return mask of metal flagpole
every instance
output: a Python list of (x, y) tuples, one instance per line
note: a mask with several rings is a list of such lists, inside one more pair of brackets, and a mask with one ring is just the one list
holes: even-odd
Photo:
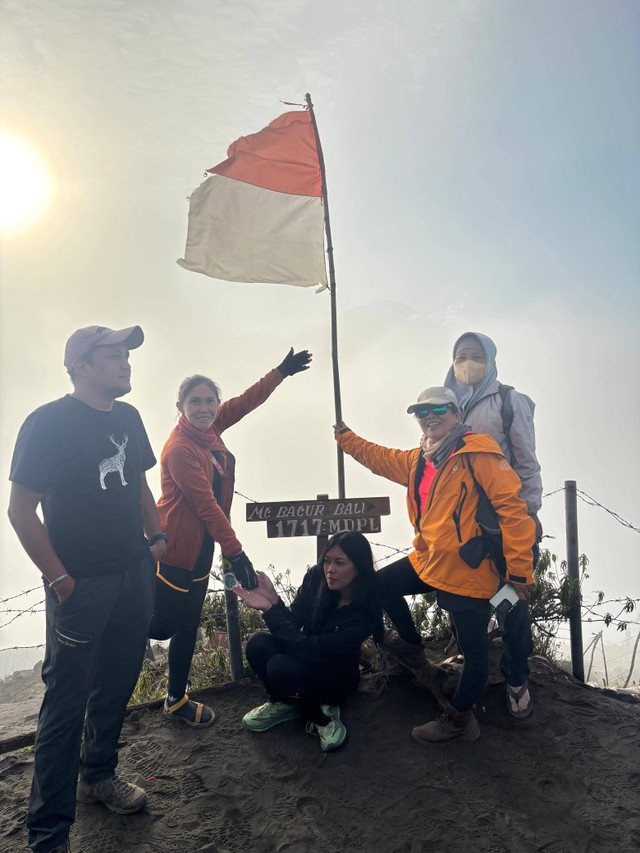
[[(335, 416), (337, 425), (342, 422), (342, 418), (338, 356), (337, 323), (336, 288), (331, 231), (329, 213), (325, 166), (322, 149), (310, 94), (306, 93), (306, 102), (310, 114), (315, 136), (317, 152), (321, 174), (321, 188), (324, 210), (324, 217), (329, 269), (329, 282), (331, 305), (331, 336), (333, 375)], [(342, 449), (338, 446), (337, 451), (338, 479), (338, 498), (345, 498), (344, 455)]]

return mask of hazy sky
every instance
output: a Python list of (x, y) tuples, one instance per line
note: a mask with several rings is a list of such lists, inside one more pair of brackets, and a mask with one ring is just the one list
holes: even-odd
[[(0, 61), (1, 125), (23, 135), (47, 157), (57, 188), (50, 212), (37, 226), (2, 242), (2, 461), (5, 480), (17, 430), (30, 410), (71, 390), (62, 365), (64, 341), (77, 326), (143, 326), (147, 342), (132, 355), (133, 391), (127, 399), (140, 409), (157, 456), (174, 422), (176, 387), (187, 374), (203, 371), (220, 383), (224, 397), (234, 396), (278, 363), (291, 345), (314, 351), (313, 370), (286, 381), (266, 405), (224, 436), (238, 460), (236, 489), (255, 500), (304, 499), (326, 491), (336, 497), (328, 295), (284, 286), (232, 284), (185, 272), (174, 261), (183, 255), (189, 193), (201, 182), (204, 169), (223, 160), (233, 139), (260, 129), (308, 92), (313, 96), (326, 161), (337, 274), (343, 411), (346, 422), (365, 437), (393, 447), (415, 447), (418, 430), (405, 408), (424, 387), (443, 382), (455, 338), (468, 329), (484, 332), (497, 341), (499, 378), (533, 397), (545, 492), (558, 490), (566, 479), (638, 526), (640, 520), (638, 478), (640, 250), (639, 4), (633, 0), (421, 0), (328, 2), (258, 0), (58, 0), (54, 3), (3, 1)], [(609, 595), (638, 594), (638, 534), (621, 526), (602, 510), (579, 503), (580, 549), (591, 557), (589, 589), (603, 588)], [(263, 524), (245, 524), (244, 500), (236, 496), (233, 523), (254, 564), (291, 568), (297, 580), (316, 552), (314, 539), (268, 542)], [(346, 461), (349, 496), (391, 495), (393, 512), (376, 541), (402, 548), (411, 543), (403, 490)], [(2, 513), (0, 570), (4, 595), (36, 585), (38, 578)], [(565, 557), (563, 495), (545, 498), (541, 517), (553, 551)], [(0, 647), (43, 639), (42, 617), (24, 617), (0, 634)], [(157, 467), (149, 481), (158, 490)]]

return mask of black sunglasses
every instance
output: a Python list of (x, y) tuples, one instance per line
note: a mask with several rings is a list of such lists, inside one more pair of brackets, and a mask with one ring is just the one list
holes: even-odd
[(454, 408), (452, 404), (445, 404), (443, 405), (426, 405), (422, 408), (414, 412), (417, 419), (425, 419), (430, 413), (439, 416), (444, 415), (449, 408)]

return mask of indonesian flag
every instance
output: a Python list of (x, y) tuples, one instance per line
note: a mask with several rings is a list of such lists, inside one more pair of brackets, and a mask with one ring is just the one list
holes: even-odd
[(310, 112), (293, 110), (280, 116), (259, 132), (236, 140), (228, 149), (228, 159), (207, 171), (211, 175), (191, 194), (185, 257), (176, 262), (185, 269), (230, 281), (276, 283), (304, 286), (326, 285), (321, 177), (315, 137)]

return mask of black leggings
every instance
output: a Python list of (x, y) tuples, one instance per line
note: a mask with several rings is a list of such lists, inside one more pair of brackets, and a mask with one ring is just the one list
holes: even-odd
[(407, 642), (416, 645), (420, 643), (421, 639), (413, 621), (409, 607), (404, 596), (409, 595), (424, 594), (434, 589), (422, 581), (416, 572), (408, 557), (404, 557), (380, 569), (376, 574), (378, 585), (378, 594), (380, 603), (398, 632), (399, 636)]
[(481, 610), (460, 610), (449, 614), (455, 630), (458, 645), (464, 657), (463, 667), (457, 687), (451, 703), (458, 711), (467, 711), (475, 704), (485, 687), (489, 672), (489, 648), (487, 630), (490, 614), (490, 604), (486, 599), (486, 607)]
[[(439, 605), (448, 611), (458, 646), (464, 657), (463, 669), (452, 703), (459, 711), (469, 710), (483, 691), (488, 675), (489, 660), (487, 630), (491, 610), (490, 602), (486, 599), (478, 599), (436, 591)], [(377, 572), (380, 602), (402, 638), (409, 643), (420, 643), (420, 638), (404, 596), (430, 592), (434, 589), (419, 578), (409, 559), (405, 557), (385, 567)], [(532, 651), (532, 641), (528, 606), (525, 601), (521, 601), (507, 614), (501, 663), (501, 670), (508, 684), (521, 686), (529, 675), (528, 658)]]
[(259, 632), (250, 638), (246, 647), (246, 656), (249, 663), (266, 687), (270, 701), (296, 704), (303, 719), (323, 725), (327, 723), (327, 718), (320, 708), (320, 704), (339, 705), (358, 685), (360, 675), (340, 673), (332, 666), (311, 661), (286, 652), (284, 644), (268, 632)]
[(155, 583), (154, 611), (149, 633), (150, 638), (163, 640), (171, 638), (169, 646), (169, 675), (168, 692), (171, 697), (178, 698), (183, 696), (186, 690), (203, 604), (207, 590), (215, 542), (206, 534), (197, 562), (192, 571), (159, 562)]

